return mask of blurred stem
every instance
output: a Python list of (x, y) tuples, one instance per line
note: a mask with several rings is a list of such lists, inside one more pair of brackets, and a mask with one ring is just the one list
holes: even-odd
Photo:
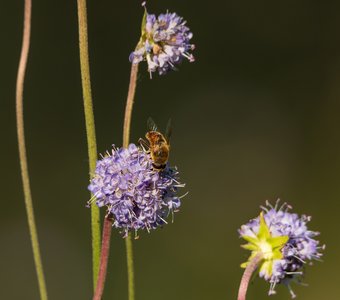
[(129, 235), (125, 238), (126, 249), (127, 261), (128, 281), (128, 299), (130, 300), (134, 300), (135, 298), (134, 279), (134, 272), (133, 253), (133, 248), (131, 234), (127, 234)]
[(263, 257), (262, 253), (259, 253), (248, 263), (243, 275), (241, 281), (238, 294), (238, 300), (244, 300), (246, 299), (246, 295), (249, 283), (253, 273), (254, 273), (263, 258)]
[(101, 300), (104, 288), (106, 278), (108, 261), (110, 246), (110, 240), (112, 228), (112, 215), (111, 217), (110, 215), (105, 217), (104, 221), (103, 230), (102, 240), (101, 255), (99, 271), (98, 279), (95, 292), (93, 299), (94, 300)]
[[(97, 159), (97, 151), (95, 129), (94, 117), (92, 100), (89, 63), (89, 61), (87, 27), (87, 17), (86, 0), (77, 0), (78, 8), (79, 41), (80, 61), (83, 96), (84, 108), (86, 127), (88, 149), (89, 163), (90, 177), (94, 173)], [(96, 286), (99, 268), (100, 254), (100, 217), (99, 208), (95, 205), (91, 205), (91, 220), (92, 244), (93, 279), (94, 291), (96, 290)]]
[(35, 267), (37, 274), (39, 287), (40, 297), (43, 300), (47, 300), (47, 293), (41, 257), (37, 231), (34, 214), (30, 185), (25, 141), (24, 128), (23, 96), (25, 75), (30, 44), (31, 18), (32, 3), (31, 0), (25, 0), (24, 16), (23, 39), (20, 59), (17, 76), (16, 93), (16, 111), (17, 131), (20, 163), (26, 210), (34, 259)]
[[(130, 80), (127, 99), (125, 112), (123, 134), (123, 147), (127, 148), (129, 144), (132, 113), (134, 100), (136, 88), (138, 71), (138, 64), (132, 64), (131, 69)], [(133, 252), (133, 248), (131, 236), (129, 233), (125, 239), (126, 249), (127, 262), (128, 282), (128, 300), (135, 300), (134, 277)]]

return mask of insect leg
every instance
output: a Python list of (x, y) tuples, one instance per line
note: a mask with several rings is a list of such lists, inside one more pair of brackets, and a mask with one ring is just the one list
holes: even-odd
[(148, 142), (141, 138), (138, 140), (139, 145), (140, 145), (144, 152), (149, 152), (150, 146)]

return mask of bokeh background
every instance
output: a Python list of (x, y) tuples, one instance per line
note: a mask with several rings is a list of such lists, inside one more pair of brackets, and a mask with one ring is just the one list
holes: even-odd
[[(141, 68), (132, 125), (132, 141), (136, 141), (146, 132), (146, 120), (150, 115), (163, 129), (171, 116), (173, 123), (171, 164), (178, 166), (189, 193), (183, 200), (181, 212), (177, 214), (174, 223), (149, 234), (142, 234), (134, 244), (137, 300), (202, 299), (235, 299), (242, 271), (239, 266), (249, 254), (240, 248), (241, 241), (237, 233), (238, 226), (259, 214), (259, 207), (267, 198), (273, 202), (278, 198), (290, 203), (297, 212), (314, 216), (310, 228), (321, 232), (320, 240), (327, 245), (323, 262), (307, 268), (305, 280), (309, 287), (293, 286), (300, 299), (337, 299), (340, 292), (338, 278), (340, 245), (339, 240), (340, 178), (340, 33), (340, 1), (295, 0), (277, 1), (154, 1), (150, 0), (147, 5), (150, 12), (160, 13), (168, 9), (185, 17), (194, 34), (196, 63), (184, 62), (179, 71), (150, 80), (145, 65)], [(88, 164), (83, 112), (78, 47), (76, 1), (33, 1), (32, 40), (24, 96), (27, 146), (34, 204), (45, 271), (50, 299), (91, 299), (92, 287), (90, 236), (90, 211), (84, 207), (88, 197)], [(0, 1), (0, 8), (0, 95), (1, 171), (0, 250), (0, 299), (39, 299), (23, 199), (18, 157), (15, 123), (15, 83), (22, 36), (23, 1)], [(88, 6), (92, 85), (95, 111), (98, 151), (103, 153), (112, 144), (121, 145), (122, 124), (130, 67), (128, 57), (137, 42), (143, 10), (139, 1), (89, 1)], [(114, 230), (105, 299), (127, 299), (127, 286), (124, 242), (119, 233)], [(249, 291), (249, 299), (267, 299), (268, 283), (256, 279)], [(275, 300), (290, 299), (288, 290), (279, 286)]]

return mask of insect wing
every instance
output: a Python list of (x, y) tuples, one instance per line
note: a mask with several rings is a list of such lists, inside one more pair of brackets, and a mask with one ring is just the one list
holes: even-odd
[(157, 131), (157, 126), (153, 120), (153, 119), (149, 117), (147, 121), (147, 127), (149, 131)]
[(172, 134), (172, 130), (171, 119), (169, 119), (167, 123), (165, 134), (165, 137), (168, 143), (170, 144), (170, 139)]

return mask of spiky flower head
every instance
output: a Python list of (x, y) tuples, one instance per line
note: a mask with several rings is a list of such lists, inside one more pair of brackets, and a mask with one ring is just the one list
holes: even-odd
[(136, 64), (146, 59), (148, 65), (148, 69), (151, 78), (153, 72), (158, 71), (160, 75), (167, 73), (170, 69), (176, 69), (176, 65), (180, 63), (185, 58), (192, 62), (195, 60), (191, 52), (194, 48), (194, 44), (189, 43), (193, 35), (190, 30), (186, 25), (186, 21), (175, 13), (169, 13), (161, 14), (157, 17), (153, 14), (149, 14), (145, 8), (145, 12), (142, 24), (141, 33), (141, 38), (135, 50), (131, 53), (129, 58), (130, 62)]
[(122, 229), (125, 237), (131, 231), (135, 231), (136, 237), (138, 229), (145, 229), (149, 231), (167, 223), (166, 218), (178, 211), (181, 204), (180, 197), (177, 196), (177, 189), (185, 185), (178, 182), (178, 172), (176, 168), (167, 167), (162, 171), (157, 171), (153, 168), (150, 154), (134, 144), (130, 144), (127, 149), (123, 148), (113, 148), (111, 153), (107, 152), (102, 159), (97, 161), (95, 172), (88, 188), (94, 196), (88, 203), (95, 202), (98, 207), (107, 207), (107, 212), (113, 219), (113, 226)]
[(279, 207), (279, 200), (274, 207), (267, 201), (265, 207), (261, 207), (262, 209), (260, 216), (250, 221), (239, 229), (239, 235), (249, 243), (242, 246), (242, 247), (253, 252), (247, 262), (240, 266), (245, 267), (256, 255), (261, 255), (262, 259), (259, 268), (259, 275), (270, 283), (269, 295), (275, 294), (275, 286), (280, 283), (284, 283), (289, 289), (293, 299), (295, 295), (290, 286), (291, 281), (299, 281), (303, 273), (305, 264), (314, 260), (319, 260), (322, 255), (319, 251), (326, 246), (319, 246), (319, 242), (313, 238), (320, 233), (312, 231), (307, 228), (307, 224), (312, 218), (305, 215), (300, 216), (294, 213), (288, 211), (292, 208), (285, 203)]

